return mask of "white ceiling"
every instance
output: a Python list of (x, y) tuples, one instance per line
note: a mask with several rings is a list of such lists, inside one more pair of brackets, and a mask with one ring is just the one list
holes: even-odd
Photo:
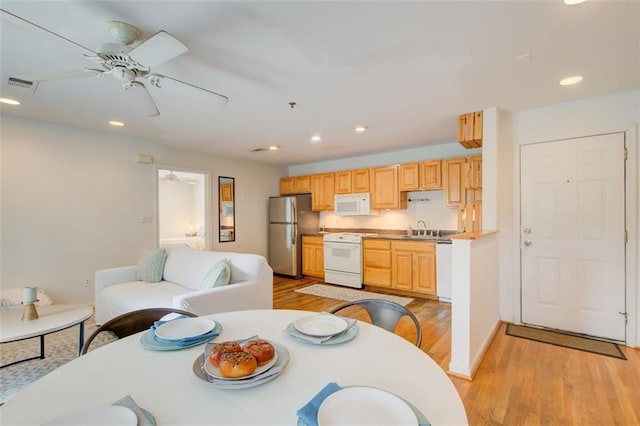
[[(182, 1), (0, 1), (2, 8), (93, 50), (102, 43), (112, 41), (104, 26), (110, 20), (124, 21), (140, 28), (144, 39), (163, 29), (184, 43), (191, 50), (151, 70), (229, 96), (229, 104), (218, 109), (154, 88), (149, 89), (162, 115), (155, 117), (138, 116), (130, 109), (119, 82), (110, 76), (40, 82), (34, 94), (2, 86), (2, 95), (21, 98), (19, 107), (1, 106), (2, 113), (131, 136), (185, 148), (284, 165), (290, 165), (455, 141), (457, 114), (493, 107), (515, 111), (640, 88), (640, 1), (591, 1), (575, 6), (566, 6), (560, 1), (419, 1), (415, 2), (375, 1), (300, 1), (296, 2)], [(65, 46), (2, 19), (1, 24), (1, 69), (3, 77), (19, 73), (75, 70), (94, 64)], [(567, 88), (557, 85), (561, 78), (576, 74), (584, 75), (584, 82)], [(125, 121), (125, 127), (116, 129), (106, 125), (111, 118)], [(280, 151), (249, 152), (272, 144), (281, 146)], [(356, 134), (352, 128), (359, 123), (370, 127), (366, 134)], [(518, 61), (517, 56), (531, 53), (531, 62)], [(312, 144), (310, 136), (319, 133), (324, 140)]]

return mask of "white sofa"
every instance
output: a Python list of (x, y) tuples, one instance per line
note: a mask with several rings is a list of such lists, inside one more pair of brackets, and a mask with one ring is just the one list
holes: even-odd
[[(168, 250), (161, 281), (156, 283), (146, 282), (137, 279), (137, 265), (100, 270), (95, 273), (95, 312), (96, 324), (100, 325), (117, 316), (138, 309), (154, 307), (173, 307), (192, 312), (199, 315), (239, 310), (260, 309), (273, 309), (273, 271), (263, 256), (243, 253), (203, 251), (182, 247), (175, 247)], [(230, 284), (218, 287), (200, 289), (200, 283), (213, 265), (225, 257), (228, 261), (231, 273)]]

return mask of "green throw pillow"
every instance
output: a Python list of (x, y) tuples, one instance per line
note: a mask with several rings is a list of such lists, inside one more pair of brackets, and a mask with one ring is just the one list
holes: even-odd
[(227, 285), (230, 281), (230, 277), (231, 273), (229, 264), (227, 259), (222, 259), (212, 266), (201, 282), (200, 287), (201, 289), (212, 288)]
[(139, 260), (137, 275), (138, 280), (141, 280), (145, 282), (153, 283), (160, 282), (162, 279), (165, 261), (167, 256), (165, 248), (158, 248), (160, 249), (148, 250), (143, 252)]

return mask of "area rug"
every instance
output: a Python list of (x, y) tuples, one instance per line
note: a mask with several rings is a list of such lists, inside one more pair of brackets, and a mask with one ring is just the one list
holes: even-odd
[[(16, 364), (0, 369), (0, 404), (4, 402), (40, 378), (59, 367), (78, 357), (78, 325), (68, 329), (50, 334), (45, 336), (45, 359), (36, 359)], [(40, 351), (39, 344), (40, 338), (31, 339), (8, 343), (0, 345), (0, 364), (2, 365), (39, 355)], [(91, 345), (91, 350), (117, 339), (109, 332), (103, 332), (98, 335)], [(87, 322), (85, 326), (85, 338), (89, 337), (97, 327), (91, 318), (91, 323)]]
[(506, 334), (513, 336), (555, 345), (584, 351), (621, 359), (626, 360), (626, 357), (617, 344), (599, 340), (558, 332), (530, 327), (511, 324), (507, 324), (506, 330)]
[(345, 301), (354, 301), (364, 299), (379, 299), (392, 301), (405, 306), (415, 300), (411, 298), (383, 294), (364, 291), (363, 290), (353, 289), (337, 286), (318, 284), (314, 284), (310, 286), (295, 290), (296, 292), (318, 296)]

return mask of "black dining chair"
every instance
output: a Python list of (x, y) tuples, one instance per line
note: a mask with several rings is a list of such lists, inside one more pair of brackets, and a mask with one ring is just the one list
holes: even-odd
[(422, 340), (422, 332), (420, 324), (416, 316), (407, 308), (397, 303), (391, 301), (379, 299), (364, 299), (345, 303), (333, 309), (331, 313), (336, 313), (352, 306), (359, 306), (365, 309), (371, 320), (372, 324), (385, 329), (395, 334), (395, 329), (399, 321), (406, 316), (412, 320), (416, 328), (416, 337), (415, 346), (420, 347)]
[(157, 321), (169, 314), (183, 315), (189, 317), (197, 317), (197, 315), (186, 311), (174, 308), (148, 308), (129, 312), (113, 318), (102, 325), (96, 330), (91, 335), (86, 341), (83, 346), (80, 355), (85, 355), (88, 351), (91, 343), (101, 332), (111, 332), (119, 339), (148, 329)]

